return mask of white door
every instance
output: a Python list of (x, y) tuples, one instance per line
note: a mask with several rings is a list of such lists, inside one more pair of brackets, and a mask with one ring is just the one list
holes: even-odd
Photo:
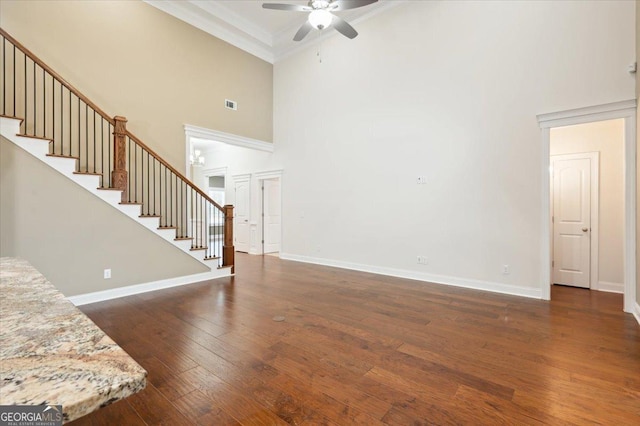
[(250, 244), (250, 228), (249, 224), (250, 210), (250, 190), (249, 181), (237, 181), (235, 184), (235, 197), (234, 220), (234, 245), (236, 251), (249, 252)]
[(562, 156), (552, 156), (553, 178), (553, 212), (553, 283), (586, 288), (590, 288), (591, 218), (591, 159), (587, 158), (573, 159), (562, 159)]
[(279, 179), (263, 180), (263, 221), (264, 243), (264, 253), (274, 253), (280, 251), (281, 221), (281, 187)]

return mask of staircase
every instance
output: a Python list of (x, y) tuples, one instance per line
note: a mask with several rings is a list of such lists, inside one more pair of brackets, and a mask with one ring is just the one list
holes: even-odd
[(96, 196), (111, 206), (211, 269), (210, 279), (234, 273), (233, 220), (233, 206), (220, 206), (138, 138), (126, 129), (126, 118), (118, 116), (112, 118), (0, 27), (1, 57), (0, 94), (0, 134), (10, 141)]

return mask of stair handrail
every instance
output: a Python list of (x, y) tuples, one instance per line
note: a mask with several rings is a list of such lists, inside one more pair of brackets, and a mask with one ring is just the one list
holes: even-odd
[(116, 121), (94, 103), (86, 96), (63, 78), (36, 55), (14, 38), (2, 28), (0, 26), (0, 34), (4, 37), (25, 54), (34, 62), (57, 80), (71, 92), (94, 110), (114, 126)]
[(224, 210), (224, 206), (221, 206), (196, 185), (186, 177), (167, 162), (159, 155), (152, 149), (145, 144), (137, 137), (126, 129), (126, 135), (134, 141), (138, 145), (142, 148), (146, 150), (168, 169), (173, 172), (176, 176), (188, 184), (200, 195), (213, 205), (220, 210)]
[[(3, 29), (0, 26), (0, 34), (7, 39), (24, 53), (39, 66), (46, 71), (75, 95), (113, 125), (115, 125), (115, 120), (100, 108), (80, 91), (62, 77), (37, 56)], [(126, 130), (126, 134), (139, 145), (145, 149), (166, 167), (189, 185), (208, 201), (215, 205), (220, 211), (225, 209), (212, 199), (196, 185), (162, 158), (161, 156), (128, 130)]]
[[(232, 274), (234, 270), (233, 225), (233, 205), (221, 206), (200, 188), (165, 160), (156, 152), (126, 128), (126, 118), (118, 116), (112, 118), (79, 90), (67, 81), (30, 50), (0, 27), (0, 35), (20, 51), (34, 63), (77, 98), (113, 127), (114, 169), (110, 175), (113, 179), (108, 187), (122, 190), (124, 203), (128, 185), (127, 180), (126, 159), (124, 149), (126, 137), (140, 148), (148, 153), (156, 161), (162, 165), (192, 190), (196, 192), (203, 200), (209, 203), (223, 214), (224, 222), (224, 243), (222, 255), (223, 266), (231, 266)], [(4, 56), (4, 41), (2, 51)], [(15, 52), (14, 54), (14, 68), (15, 66)], [(78, 112), (80, 107), (78, 103)]]

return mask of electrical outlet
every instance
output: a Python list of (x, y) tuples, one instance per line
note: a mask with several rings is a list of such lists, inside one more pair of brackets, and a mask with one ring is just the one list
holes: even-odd
[(424, 256), (417, 256), (417, 263), (423, 265), (427, 265), (428, 263), (427, 258)]
[(507, 275), (510, 274), (510, 267), (508, 264), (504, 264), (502, 270), (503, 275)]
[(418, 176), (417, 179), (417, 184), (426, 184), (426, 177), (424, 176)]
[(105, 269), (104, 272), (104, 279), (110, 279), (111, 277), (111, 269)]

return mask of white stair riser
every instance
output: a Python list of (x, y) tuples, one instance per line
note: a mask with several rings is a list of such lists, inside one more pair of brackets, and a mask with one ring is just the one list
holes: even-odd
[(44, 156), (49, 153), (49, 144), (46, 140), (41, 140), (15, 135), (19, 146), (33, 155), (39, 157)]
[(77, 166), (77, 160), (69, 158), (46, 156), (45, 155), (44, 159), (41, 158), (44, 162), (58, 171), (64, 175), (75, 181), (72, 176), (74, 171), (75, 173)]
[(135, 219), (136, 218), (140, 216), (141, 212), (141, 207), (140, 205), (130, 204), (118, 204), (117, 208), (123, 213), (130, 217)]
[(0, 132), (2, 132), (2, 135), (8, 134), (12, 134), (17, 135), (20, 131), (20, 121), (12, 119), (6, 119), (2, 116), (2, 121), (0, 121)]
[(91, 188), (96, 188), (99, 186), (100, 180), (99, 176), (91, 175), (74, 174), (73, 180), (77, 183), (85, 188), (91, 191)]
[(45, 140), (16, 135), (20, 130), (20, 121), (15, 119), (0, 117), (0, 133), (9, 140), (70, 179), (124, 214), (172, 244), (195, 259), (209, 267), (216, 276), (229, 276), (231, 272), (227, 269), (218, 270), (218, 260), (204, 260), (205, 250), (191, 250), (192, 240), (176, 240), (176, 229), (159, 229), (160, 223), (160, 218), (154, 217), (141, 217), (141, 205), (121, 204), (121, 191), (97, 189), (100, 185), (100, 176), (73, 173), (77, 170), (77, 159), (48, 156), (49, 150), (49, 142)]

